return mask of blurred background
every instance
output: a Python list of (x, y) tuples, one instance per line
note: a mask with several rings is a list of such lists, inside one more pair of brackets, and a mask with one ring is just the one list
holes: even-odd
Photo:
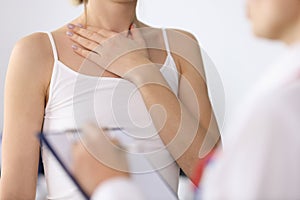
[[(284, 46), (281, 44), (258, 39), (253, 36), (251, 32), (251, 27), (245, 15), (246, 0), (163, 0), (139, 0), (138, 11), (138, 15), (139, 19), (148, 24), (156, 27), (177, 28), (186, 30), (192, 32), (197, 38), (199, 42), (216, 66), (217, 75), (215, 69), (208, 74), (208, 79), (213, 83), (222, 80), (224, 91), (220, 87), (214, 88), (213, 84), (209, 86), (212, 97), (213, 105), (221, 128), (225, 126), (228, 119), (235, 108), (238, 104), (245, 96), (251, 87), (263, 74), (274, 61), (274, 59), (284, 51)], [(2, 27), (0, 29), (0, 133), (3, 127), (3, 97), (5, 76), (10, 54), (13, 47), (17, 40), (24, 36), (37, 31), (50, 31), (67, 23), (81, 13), (84, 8), (80, 7), (72, 6), (69, 0), (29, 0), (23, 1), (15, 0), (3, 1), (0, 10), (0, 23)], [(225, 105), (222, 95), (217, 95), (225, 91)], [(225, 123), (223, 123), (223, 114), (225, 113)], [(224, 113), (223, 103), (226, 107)]]

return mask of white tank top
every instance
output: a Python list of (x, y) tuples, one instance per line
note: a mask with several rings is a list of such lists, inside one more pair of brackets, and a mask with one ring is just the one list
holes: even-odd
[[(54, 58), (54, 63), (49, 92), (49, 98), (45, 110), (43, 129), (44, 134), (49, 134), (79, 127), (84, 123), (89, 122), (93, 122), (109, 127), (122, 127), (134, 137), (134, 134), (138, 134), (138, 141), (146, 152), (159, 150), (165, 147), (159, 136), (153, 134), (157, 132), (152, 121), (141, 95), (135, 86), (130, 82), (120, 78), (104, 77), (98, 77), (81, 74), (73, 70), (64, 64), (59, 60), (54, 40), (51, 33), (47, 32), (52, 46)], [(48, 190), (48, 199), (73, 199), (83, 199), (76, 187), (69, 179), (59, 164), (47, 149), (42, 146), (42, 155)], [(166, 30), (162, 29), (163, 36), (167, 53), (167, 57), (160, 71), (170, 86), (175, 95), (178, 96), (179, 75), (172, 55), (171, 55)], [(165, 200), (162, 191), (153, 191), (149, 177), (152, 173), (131, 175), (132, 177), (148, 200), (159, 199)], [(169, 160), (171, 163), (159, 171), (171, 188), (177, 193), (179, 173), (179, 168), (170, 155), (165, 153), (162, 160)], [(128, 140), (128, 136), (124, 135), (115, 136), (123, 142), (131, 142), (132, 138)]]

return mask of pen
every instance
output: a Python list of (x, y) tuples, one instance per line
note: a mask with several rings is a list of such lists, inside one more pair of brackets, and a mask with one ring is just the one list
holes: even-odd
[[(100, 128), (104, 131), (119, 131), (123, 130), (123, 128), (117, 127), (102, 127), (104, 128)], [(83, 131), (80, 129), (67, 129), (63, 132), (72, 133), (79, 133)]]
[[(81, 138), (80, 135), (82, 135), (83, 131), (80, 129), (68, 129), (63, 132), (67, 134), (72, 137), (69, 137), (69, 140), (70, 138), (72, 142), (78, 142), (80, 139)], [(104, 127), (101, 129), (105, 132), (107, 132), (106, 135), (111, 139), (115, 138), (115, 134), (112, 132), (119, 131), (123, 130), (123, 128), (115, 127)]]

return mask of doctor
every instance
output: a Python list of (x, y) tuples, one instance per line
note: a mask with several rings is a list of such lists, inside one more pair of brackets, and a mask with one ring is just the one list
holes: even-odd
[[(213, 161), (207, 166), (200, 185), (201, 193), (197, 194), (202, 199), (252, 199), (300, 199), (300, 193), (299, 187), (300, 181), (300, 81), (300, 0), (248, 0), (248, 12), (254, 32), (257, 36), (269, 39), (282, 41), (289, 46), (289, 51), (256, 86), (237, 112), (238, 116), (233, 120), (225, 134), (230, 138), (225, 144), (223, 152), (217, 151), (213, 157)], [(82, 145), (78, 143), (74, 147), (73, 151), (74, 159), (74, 173), (86, 191), (95, 199), (115, 200), (120, 199), (143, 199), (143, 195), (131, 181), (128, 173), (114, 170), (100, 162), (88, 153)], [(98, 128), (92, 125), (86, 125), (84, 131), (91, 143), (96, 141), (95, 134), (100, 141), (103, 136)], [(115, 159), (119, 160), (122, 165), (126, 165), (125, 156), (122, 151), (112, 148), (105, 152)]]
[(228, 199), (233, 200), (244, 199), (248, 200), (259, 199), (300, 199), (300, 192), (299, 188), (300, 182), (300, 78), (300, 0), (248, 0), (247, 9), (249, 18), (252, 24), (253, 32), (259, 37), (284, 42), (289, 48), (286, 54), (282, 56), (265, 76), (255, 86), (245, 102), (241, 104), (235, 117), (231, 121), (225, 134), (229, 138), (224, 143), (224, 151), (216, 154), (213, 163), (206, 168), (200, 185), (202, 199)]

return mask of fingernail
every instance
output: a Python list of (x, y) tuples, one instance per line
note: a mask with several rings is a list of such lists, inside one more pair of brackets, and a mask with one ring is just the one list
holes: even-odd
[(67, 31), (66, 34), (70, 37), (74, 36), (73, 35), (73, 33), (69, 31)]
[(72, 24), (68, 24), (67, 27), (70, 29), (74, 29), (75, 27), (76, 26)]
[(83, 25), (79, 23), (76, 25), (81, 28), (83, 28)]
[(78, 46), (74, 44), (72, 45), (72, 49), (77, 50), (78, 48)]

